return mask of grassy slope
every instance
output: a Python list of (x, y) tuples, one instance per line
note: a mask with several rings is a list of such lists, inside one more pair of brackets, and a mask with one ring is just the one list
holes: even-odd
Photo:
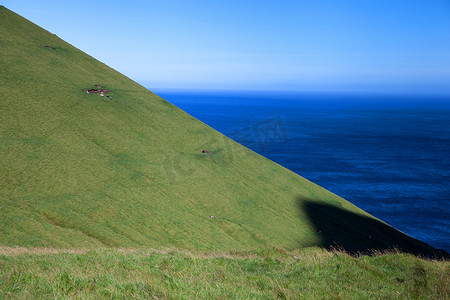
[(333, 253), (311, 248), (291, 253), (276, 249), (245, 252), (236, 252), (205, 254), (178, 251), (122, 250), (94, 250), (86, 252), (69, 251), (57, 253), (44, 249), (16, 249), (0, 248), (0, 297), (23, 298), (88, 298), (93, 299), (108, 298), (203, 299), (273, 299), (277, 298), (304, 299), (450, 299), (450, 263), (422, 260), (414, 256), (405, 254), (388, 254), (371, 257), (366, 256), (354, 258), (342, 253)]
[[(0, 244), (43, 247), (175, 247), (206, 250), (246, 249), (267, 246), (294, 247), (333, 244), (336, 240), (343, 246), (358, 249), (391, 247), (395, 242), (400, 248), (409, 249), (414, 246), (430, 252), (430, 247), (407, 237), (377, 221), (350, 203), (234, 142), (112, 69), (30, 22), (0, 6), (0, 108), (1, 116), (0, 139)], [(113, 101), (82, 91), (98, 84), (112, 91)], [(318, 204), (333, 208), (354, 218), (337, 219), (333, 212), (315, 218)], [(326, 238), (317, 232), (323, 219), (332, 222), (326, 226), (338, 225), (339, 231), (330, 230)], [(214, 150), (214, 154), (201, 154), (202, 149)], [(356, 237), (349, 233), (354, 227), (359, 230)], [(370, 241), (367, 237), (369, 233), (375, 235)]]

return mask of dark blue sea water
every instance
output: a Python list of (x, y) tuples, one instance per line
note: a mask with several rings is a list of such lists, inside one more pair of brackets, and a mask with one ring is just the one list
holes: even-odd
[(159, 95), (219, 131), (253, 150), (304, 177), (339, 195), (398, 229), (433, 246), (450, 252), (450, 96), (407, 96), (332, 94), (256, 92), (190, 92), (158, 91)]

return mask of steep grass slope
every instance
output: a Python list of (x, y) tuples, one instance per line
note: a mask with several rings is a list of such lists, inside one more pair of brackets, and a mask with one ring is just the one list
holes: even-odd
[[(375, 219), (352, 204), (236, 143), (124, 76), (53, 35), (5, 8), (0, 6), (0, 110), (1, 114), (0, 141), (0, 245), (54, 247), (173, 247), (210, 250), (239, 249), (269, 246), (292, 248), (311, 245), (326, 246), (339, 245), (349, 250), (385, 249), (395, 246), (406, 251), (432, 253), (432, 248), (403, 234)], [(96, 84), (111, 91), (112, 99), (83, 92)], [(204, 148), (215, 153), (201, 153)]]

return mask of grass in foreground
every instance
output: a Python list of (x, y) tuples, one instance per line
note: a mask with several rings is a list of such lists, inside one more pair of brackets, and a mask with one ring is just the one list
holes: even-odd
[(363, 256), (356, 258), (340, 252), (329, 252), (316, 248), (309, 248), (294, 252), (287, 252), (281, 249), (266, 249), (242, 252), (212, 253), (198, 253), (175, 250), (158, 251), (150, 250), (105, 249), (101, 250), (68, 250), (13, 248), (0, 248), (0, 298), (68, 298), (142, 298), (171, 299), (186, 298), (190, 299), (207, 298), (303, 298), (315, 298), (346, 299), (351, 298), (448, 299), (450, 295), (450, 263), (446, 261), (423, 260), (411, 255), (394, 253), (375, 256)]

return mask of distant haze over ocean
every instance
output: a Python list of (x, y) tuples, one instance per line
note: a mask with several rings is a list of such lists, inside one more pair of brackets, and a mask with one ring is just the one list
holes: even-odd
[(212, 127), (251, 149), (346, 199), (396, 228), (435, 247), (450, 251), (450, 101), (450, 96), (376, 95), (265, 92), (224, 91), (195, 91), (151, 90)]

